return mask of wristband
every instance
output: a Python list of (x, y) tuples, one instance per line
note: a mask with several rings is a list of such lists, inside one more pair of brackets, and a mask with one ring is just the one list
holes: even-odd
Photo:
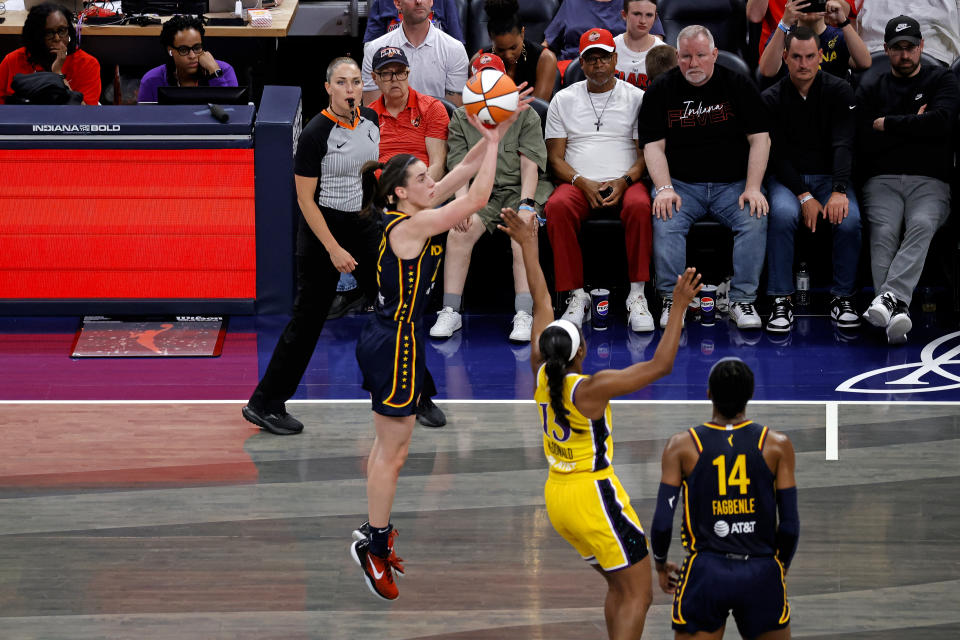
[(801, 199), (800, 200), (800, 204), (801, 206), (807, 202), (814, 199), (814, 196), (811, 194), (809, 194)]
[(529, 205), (525, 204), (521, 204), (518, 208), (518, 210), (524, 210), (536, 213), (536, 212), (535, 208)]
[(838, 28), (842, 29), (851, 24), (850, 18), (846, 18), (845, 20), (837, 25), (837, 29)]
[(571, 185), (573, 185), (578, 178), (582, 176), (581, 175), (580, 173), (576, 173), (572, 178), (570, 182)]
[(634, 180), (627, 174), (625, 174), (621, 176), (621, 178), (626, 184), (628, 188), (634, 184)]
[(670, 190), (674, 190), (674, 188), (672, 184), (668, 184), (660, 187), (655, 188), (653, 195), (655, 199), (658, 196), (660, 192), (670, 189)]
[(777, 28), (785, 34), (789, 34), (790, 30), (790, 28), (785, 24), (781, 21), (777, 24)]

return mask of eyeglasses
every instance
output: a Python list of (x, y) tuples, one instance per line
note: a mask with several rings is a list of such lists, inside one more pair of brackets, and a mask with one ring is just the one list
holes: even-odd
[(188, 55), (192, 52), (196, 54), (200, 54), (204, 52), (204, 48), (202, 44), (196, 44), (191, 47), (185, 46), (174, 47), (174, 49), (179, 55), (184, 57)]
[(60, 39), (68, 37), (70, 33), (70, 29), (67, 27), (61, 27), (54, 29), (45, 29), (44, 33), (45, 39), (50, 40)]
[(402, 71), (396, 71), (376, 72), (379, 77), (383, 80), (388, 81), (398, 80), (402, 81), (407, 79), (409, 75), (409, 70), (404, 70)]
[(582, 63), (591, 65), (599, 63), (599, 62), (608, 63), (612, 60), (613, 53), (604, 53), (600, 54), (585, 56), (581, 56)]

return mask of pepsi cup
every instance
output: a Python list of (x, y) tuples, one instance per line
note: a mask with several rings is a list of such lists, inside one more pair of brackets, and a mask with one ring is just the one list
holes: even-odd
[(712, 326), (715, 324), (716, 310), (716, 304), (717, 286), (713, 285), (703, 285), (700, 292), (700, 312), (701, 324), (704, 326)]
[(592, 308), (591, 311), (591, 325), (594, 330), (601, 331), (607, 330), (609, 323), (609, 290), (603, 289), (594, 289), (590, 291)]

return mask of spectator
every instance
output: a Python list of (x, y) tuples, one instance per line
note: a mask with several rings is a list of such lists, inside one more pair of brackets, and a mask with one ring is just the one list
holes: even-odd
[[(755, 23), (762, 23), (762, 30), (759, 42), (759, 53), (761, 54), (783, 17), (787, 0), (747, 0), (746, 7), (746, 14), (749, 21)], [(842, 8), (845, 12), (843, 18), (855, 18), (857, 14), (856, 5), (856, 0), (844, 0), (847, 6)]]
[(370, 107), (378, 114), (380, 122), (380, 162), (384, 163), (397, 153), (410, 153), (428, 165), (430, 175), (436, 182), (442, 177), (447, 149), (446, 143), (449, 120), (445, 107), (438, 99), (420, 93), (409, 87), (408, 79), (410, 71), (409, 63), (402, 49), (394, 47), (383, 47), (374, 54), (372, 65), (372, 74), (381, 95)]
[(557, 69), (557, 57), (551, 50), (525, 38), (525, 29), (519, 18), (519, 5), (517, 0), (485, 0), (485, 9), (488, 17), (487, 28), (492, 42), (491, 46), (480, 50), (479, 55), (485, 53), (494, 54), (501, 59), (506, 72), (518, 85), (524, 82), (534, 89), (533, 96), (548, 102), (551, 100), (555, 86)]
[[(543, 175), (548, 160), (539, 115), (532, 109), (526, 109), (504, 135), (500, 143), (494, 185), (488, 204), (448, 233), (444, 266), (444, 285), (443, 306), (429, 334), (435, 338), (450, 338), (462, 325), (460, 314), (461, 299), (474, 245), (485, 230), (491, 233), (496, 232), (502, 208), (512, 208), (526, 219), (536, 216), (553, 190), (552, 183)], [(511, 240), (515, 297), (515, 314), (509, 340), (516, 342), (530, 342), (532, 322), (532, 300), (519, 245)], [(450, 123), (448, 165), (452, 168), (461, 162), (471, 148), (482, 140), (480, 133), (467, 119), (464, 107), (458, 107)], [(485, 67), (503, 70), (503, 62), (494, 54), (483, 54), (474, 61), (474, 73)]]
[(846, 79), (848, 75), (848, 69), (860, 70), (870, 67), (872, 60), (866, 47), (849, 18), (844, 17), (844, 8), (848, 6), (841, 0), (827, 0), (826, 5), (826, 12), (806, 12), (802, 10), (810, 6), (810, 0), (790, 0), (785, 5), (782, 19), (768, 41), (759, 61), (759, 71), (765, 77), (775, 77), (781, 72), (785, 40), (789, 32), (798, 25), (811, 29), (819, 38), (819, 47), (821, 51), (820, 69), (835, 76)]
[(787, 333), (793, 326), (793, 305), (790, 297), (794, 291), (793, 267), (795, 235), (800, 219), (811, 232), (817, 231), (819, 217), (829, 220), (833, 235), (833, 283), (831, 289), (831, 319), (841, 328), (855, 328), (861, 324), (853, 300), (861, 242), (860, 209), (850, 183), (855, 120), (855, 97), (848, 83), (818, 69), (821, 53), (815, 32), (801, 25), (787, 35), (784, 58), (789, 74), (762, 94), (771, 122), (772, 154), (772, 174), (769, 178), (770, 211), (767, 244), (767, 294), (773, 298), (772, 311), (766, 327), (769, 332)]
[(960, 96), (956, 81), (949, 69), (920, 64), (924, 43), (919, 23), (914, 18), (900, 15), (888, 22), (885, 31), (885, 49), (890, 61), (891, 71), (865, 80), (857, 92), (859, 168), (867, 179), (863, 188), (864, 212), (870, 228), (871, 272), (876, 296), (863, 316), (872, 325), (884, 328), (890, 344), (905, 342), (912, 325), (908, 310), (913, 291), (921, 274), (932, 237), (950, 214), (950, 181), (953, 171), (953, 132)]
[[(364, 43), (371, 41), (400, 26), (403, 16), (400, 0), (372, 0), (369, 4), (369, 10), (366, 27), (363, 38)], [(434, 26), (459, 41), (464, 41), (456, 0), (440, 0), (431, 6), (432, 11), (429, 15), (429, 19)], [(426, 3), (421, 0), (421, 5)]]
[(648, 80), (648, 85), (652, 84), (655, 79), (667, 71), (678, 66), (678, 61), (677, 50), (671, 46), (667, 45), (662, 47), (656, 47), (650, 50), (645, 61)]
[(651, 242), (650, 200), (646, 186), (639, 181), (644, 169), (644, 159), (636, 141), (638, 108), (643, 99), (643, 91), (615, 77), (617, 58), (613, 36), (607, 29), (594, 28), (584, 32), (580, 40), (580, 62), (587, 78), (558, 92), (549, 106), (545, 134), (550, 166), (555, 180), (560, 183), (545, 205), (549, 238), (553, 250), (557, 290), (569, 292), (563, 317), (579, 326), (590, 316), (590, 296), (584, 291), (583, 262), (578, 237), (582, 222), (601, 210), (620, 207), (619, 215), (624, 227), (630, 283), (627, 305), (631, 330), (639, 332), (653, 331), (654, 325), (644, 294), (644, 286), (649, 277)]
[[(603, 28), (618, 36), (625, 31), (624, 20), (622, 16), (622, 6), (618, 0), (563, 0), (557, 13), (545, 31), (543, 46), (551, 48), (562, 62), (575, 59), (579, 54), (579, 35), (592, 28)], [(650, 33), (662, 36), (664, 32), (658, 18)], [(561, 73), (566, 68), (564, 64)]]
[(699, 25), (687, 26), (678, 35), (679, 68), (668, 71), (647, 91), (639, 116), (640, 139), (654, 188), (654, 256), (658, 290), (664, 301), (660, 324), (665, 328), (672, 305), (670, 295), (677, 276), (685, 270), (686, 236), (693, 222), (705, 216), (712, 216), (734, 232), (733, 273), (730, 291), (730, 315), (742, 330), (762, 327), (754, 303), (764, 259), (768, 204), (761, 190), (770, 147), (767, 119), (759, 93), (748, 78), (715, 64), (719, 54), (710, 31)]
[(364, 85), (363, 104), (370, 104), (380, 96), (380, 92), (372, 77), (372, 60), (375, 53), (384, 46), (395, 47), (403, 51), (412, 68), (417, 69), (409, 83), (417, 92), (437, 98), (444, 98), (457, 105), (462, 104), (462, 90), (466, 82), (469, 61), (462, 43), (432, 25), (429, 19), (432, 0), (396, 0), (404, 18), (400, 27), (366, 43), (364, 49), (362, 72)]
[(890, 17), (900, 14), (905, 7), (909, 7), (912, 17), (918, 21), (925, 36), (924, 41), (924, 52), (946, 65), (952, 64), (960, 55), (960, 3), (956, 0), (943, 0), (939, 2), (914, 2), (907, 4), (900, 0), (857, 0), (859, 32), (869, 51), (873, 53), (884, 51), (884, 34), (885, 26)]
[(175, 15), (163, 25), (160, 38), (168, 58), (165, 64), (150, 70), (142, 78), (138, 94), (138, 102), (157, 102), (158, 87), (165, 86), (237, 86), (238, 82), (233, 68), (225, 62), (217, 60), (205, 47), (203, 23), (199, 17), (184, 15)]
[(5, 103), (6, 98), (14, 93), (11, 86), (15, 75), (45, 71), (63, 75), (67, 88), (82, 94), (84, 104), (95, 105), (99, 103), (101, 89), (100, 66), (96, 58), (80, 50), (72, 12), (61, 5), (45, 3), (31, 8), (24, 22), (21, 35), (23, 46), (6, 55), (0, 63), (0, 104)]
[(646, 67), (648, 53), (658, 46), (668, 46), (659, 38), (649, 33), (657, 20), (657, 6), (655, 0), (624, 0), (621, 14), (626, 23), (626, 31), (616, 36), (615, 41), (617, 52), (617, 67), (616, 74), (618, 78), (645, 90), (650, 83)]

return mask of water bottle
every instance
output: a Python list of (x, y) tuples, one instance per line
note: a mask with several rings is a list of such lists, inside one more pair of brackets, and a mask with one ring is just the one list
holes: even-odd
[(796, 302), (798, 307), (806, 307), (809, 303), (809, 294), (810, 278), (806, 263), (801, 261), (799, 270), (796, 276)]

